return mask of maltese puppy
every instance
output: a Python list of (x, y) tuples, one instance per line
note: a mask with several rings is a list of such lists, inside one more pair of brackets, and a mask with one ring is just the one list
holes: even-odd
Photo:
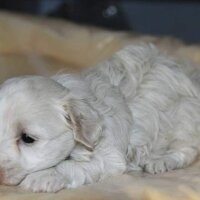
[(185, 167), (192, 163), (200, 152), (200, 99), (198, 81), (188, 71), (187, 66), (183, 64), (179, 65), (172, 59), (162, 54), (153, 45), (143, 46), (137, 46), (131, 45), (114, 54), (110, 59), (99, 64), (95, 67), (85, 70), (78, 74), (72, 74), (60, 75), (48, 78), (39, 76), (26, 76), (7, 80), (0, 88), (0, 183), (8, 185), (17, 185), (35, 192), (55, 192), (65, 188), (75, 188), (82, 185), (96, 182), (110, 176), (122, 174), (129, 171), (140, 170), (154, 174)]

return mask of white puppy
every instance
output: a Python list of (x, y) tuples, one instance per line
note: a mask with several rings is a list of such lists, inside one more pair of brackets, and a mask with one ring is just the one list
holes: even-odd
[(161, 55), (154, 46), (129, 46), (115, 54), (112, 58), (92, 68), (77, 74), (62, 75), (49, 78), (34, 76), (16, 78), (8, 80), (1, 86), (0, 93), (0, 178), (2, 184), (19, 185), (34, 191), (55, 192), (63, 188), (75, 188), (81, 185), (96, 182), (106, 177), (124, 173), (128, 171), (142, 169), (147, 172), (158, 173), (186, 166), (193, 162), (200, 150), (200, 104), (199, 89), (196, 83), (186, 72), (186, 66), (180, 66), (165, 55)]

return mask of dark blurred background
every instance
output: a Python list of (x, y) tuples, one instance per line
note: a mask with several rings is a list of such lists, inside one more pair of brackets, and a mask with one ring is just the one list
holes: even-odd
[(159, 35), (175, 36), (187, 42), (200, 42), (200, 1), (188, 0), (122, 0), (0, 0), (0, 8), (4, 10), (8, 10), (38, 15), (68, 19), (69, 20), (80, 23), (104, 27), (116, 30), (131, 30), (139, 33)]

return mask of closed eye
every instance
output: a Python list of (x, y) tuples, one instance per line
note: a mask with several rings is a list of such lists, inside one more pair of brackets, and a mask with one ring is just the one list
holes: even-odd
[(65, 118), (68, 122), (68, 123), (72, 123), (72, 120), (70, 116), (68, 115), (66, 115)]

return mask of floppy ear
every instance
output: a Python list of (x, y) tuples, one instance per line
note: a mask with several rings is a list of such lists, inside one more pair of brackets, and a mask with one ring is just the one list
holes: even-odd
[(100, 121), (97, 116), (98, 115), (92, 112), (95, 112), (91, 110), (92, 108), (87, 105), (87, 104), (80, 100), (79, 101), (75, 100), (70, 100), (67, 105), (64, 106), (66, 115), (65, 116), (66, 119), (70, 125), (73, 131), (75, 141), (79, 142), (80, 143), (91, 150), (93, 149), (97, 142), (100, 136), (102, 131), (100, 123)]

